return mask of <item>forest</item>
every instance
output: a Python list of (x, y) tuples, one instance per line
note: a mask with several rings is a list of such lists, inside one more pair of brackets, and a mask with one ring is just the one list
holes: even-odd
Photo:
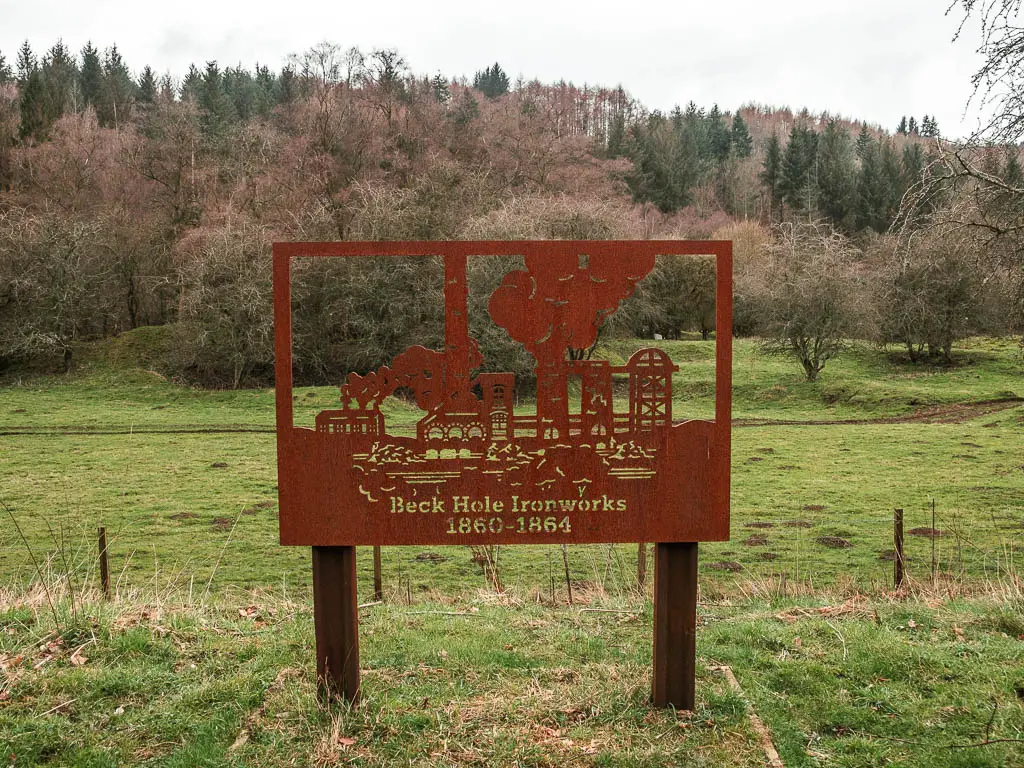
[[(193, 65), (180, 79), (145, 66), (136, 75), (114, 45), (102, 51), (89, 43), (77, 54), (59, 41), (42, 53), (25, 43), (10, 60), (0, 54), (0, 369), (37, 361), (71, 370), (77, 343), (145, 325), (167, 326), (172, 341), (159, 365), (183, 382), (232, 387), (267, 384), (273, 375), (270, 244), (276, 240), (716, 238), (735, 241), (736, 334), (760, 337), (765, 349), (792, 356), (812, 381), (850, 338), (893, 346), (915, 363), (949, 364), (957, 341), (971, 335), (1016, 333), (1024, 320), (1021, 147), (1016, 141), (958, 142), (944, 139), (934, 116), (904, 116), (892, 130), (837, 115), (746, 103), (732, 110), (687, 103), (666, 113), (643, 106), (623, 88), (512, 80), (498, 62), (467, 76), (417, 74), (396, 49), (365, 51), (324, 42), (290, 58), (280, 69)], [(441, 336), (439, 265), (424, 260), (296, 265), (294, 290), (296, 367), (300, 380), (320, 384), (384, 364), (411, 343), (437, 344)], [(624, 336), (676, 338), (693, 331), (707, 338), (714, 326), (714, 268), (707, 261), (664, 257), (602, 332)], [(531, 359), (477, 314), (476, 335), (489, 362), (530, 380)], [(481, 307), (506, 265), (478, 260), (469, 273), (472, 302)]]

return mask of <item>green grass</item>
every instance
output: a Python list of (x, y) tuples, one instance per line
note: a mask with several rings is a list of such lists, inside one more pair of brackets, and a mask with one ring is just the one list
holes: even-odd
[[(693, 714), (649, 709), (651, 604), (644, 601), (606, 600), (593, 603), (603, 610), (569, 609), (482, 594), (453, 602), (374, 606), (361, 612), (362, 706), (318, 705), (314, 686), (312, 622), (308, 606), (267, 591), (233, 594), (207, 604), (177, 602), (150, 591), (108, 604), (87, 599), (72, 617), (67, 599), (58, 604), (61, 634), (39, 590), (0, 600), (0, 753), (14, 765), (89, 766), (301, 765), (658, 766), (760, 766), (765, 762), (747, 719), (748, 704), (767, 722), (786, 765), (1010, 766), (1024, 761), (1024, 743), (1012, 741), (952, 749), (986, 740), (1024, 738), (1024, 642), (1004, 630), (1024, 628), (1024, 614), (981, 598), (938, 606), (922, 601), (803, 601), (787, 609), (758, 600), (704, 603), (700, 609), (698, 703)], [(730, 665), (743, 688), (742, 696), (729, 688), (716, 666)]]
[[(300, 587), (310, 582), (308, 549), (278, 547), (272, 390), (200, 391), (169, 382), (146, 369), (161, 334), (142, 329), (82, 350), (82, 366), (74, 375), (7, 378), (0, 420), (0, 450), (0, 493), (44, 567), (95, 579), (95, 526), (107, 526), (113, 571), (121, 587), (172, 581), (184, 588), (273, 585)], [(703, 545), (704, 587), (709, 592), (786, 579), (789, 584), (850, 582), (862, 589), (879, 589), (890, 579), (891, 563), (878, 558), (891, 548), (891, 509), (905, 508), (907, 530), (931, 526), (930, 500), (935, 499), (940, 538), (935, 540), (938, 569), (950, 579), (990, 583), (1015, 570), (1024, 529), (1024, 406), (950, 423), (925, 422), (741, 427), (733, 432), (732, 542)], [(1020, 388), (1022, 370), (1013, 341), (975, 340), (951, 369), (900, 365), (882, 351), (859, 347), (828, 368), (820, 385), (804, 383), (795, 364), (759, 353), (751, 343), (740, 340), (735, 363), (735, 412), (740, 419), (825, 421), (899, 416), (918, 404), (988, 401)], [(480, 586), (483, 578), (463, 547), (384, 548), (386, 580), (390, 590), (457, 594)], [(635, 546), (572, 548), (572, 579), (615, 592), (635, 584)], [(554, 547), (504, 547), (501, 568), (507, 585), (548, 590), (559, 569)], [(26, 584), (35, 577), (35, 564), (7, 515), (0, 529), (0, 580)], [(712, 342), (663, 342), (682, 366), (677, 379), (711, 375)], [(298, 389), (296, 419), (304, 424), (337, 399), (335, 388)], [(908, 535), (909, 571), (918, 578), (930, 578), (932, 540)], [(710, 411), (707, 393), (683, 401), (686, 386), (677, 380), (675, 414)], [(386, 404), (389, 419), (412, 424), (420, 411), (394, 398)], [(227, 425), (255, 425), (266, 432), (177, 434), (174, 428), (217, 429)], [(615, 342), (606, 349), (612, 359), (624, 359), (639, 343)], [(843, 538), (852, 546), (834, 550), (817, 541), (826, 535)], [(841, 383), (846, 392), (872, 392), (870, 398), (833, 398)], [(61, 425), (85, 428), (84, 434), (62, 434)], [(361, 557), (361, 577), (369, 579), (368, 558)], [(422, 559), (432, 551), (442, 559)]]
[[(385, 603), (363, 611), (361, 641), (365, 704), (357, 710), (318, 706), (314, 690), (309, 549), (278, 546), (273, 391), (197, 391), (150, 370), (165, 336), (149, 328), (80, 350), (81, 365), (71, 376), (6, 372), (0, 394), (0, 562), (0, 686), (0, 759), (15, 765), (240, 765), (755, 766), (765, 762), (745, 715), (748, 702), (768, 725), (787, 766), (1010, 766), (1024, 763), (1019, 741), (972, 746), (986, 739), (1024, 739), (1024, 607), (1019, 570), (1024, 523), (1024, 405), (959, 409), (1020, 394), (1023, 370), (1013, 341), (974, 340), (948, 369), (908, 365), (880, 350), (858, 346), (827, 368), (821, 383), (807, 384), (790, 361), (761, 355), (750, 341), (736, 343), (734, 415), (741, 420), (733, 441), (732, 542), (701, 544), (698, 708), (692, 717), (650, 710), (651, 588), (636, 589), (636, 545), (569, 547), (576, 606), (568, 607), (558, 547), (502, 547), (500, 564), (507, 595), (494, 596), (465, 547), (384, 547)], [(713, 413), (713, 342), (663, 342), (681, 366), (674, 384), (676, 417)], [(911, 596), (891, 594), (892, 508), (904, 508), (907, 530), (932, 526), (931, 501), (936, 502), (935, 580), (930, 537), (907, 535)], [(106, 525), (116, 600), (98, 602), (95, 529)], [(337, 400), (335, 388), (297, 389), (295, 418), (303, 424)], [(388, 419), (411, 425), (420, 413), (403, 401), (389, 400)], [(359, 551), (359, 594), (371, 599), (370, 557)], [(738, 697), (713, 666), (730, 664), (745, 691)], [(614, 341), (605, 354), (619, 363), (640, 344)], [(56, 601), (52, 612), (40, 585), (46, 584)]]

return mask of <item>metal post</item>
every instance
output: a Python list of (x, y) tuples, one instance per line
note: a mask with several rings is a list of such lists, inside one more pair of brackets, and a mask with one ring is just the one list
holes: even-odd
[(108, 562), (106, 535), (105, 527), (101, 525), (98, 529), (99, 563), (101, 586), (106, 599), (110, 599), (110, 582)]
[(382, 556), (380, 544), (373, 546), (373, 584), (374, 590), (373, 597), (374, 601), (383, 601), (382, 576)]
[(356, 552), (353, 546), (330, 547), (313, 546), (312, 551), (314, 616), (316, 647), (318, 691), (323, 699), (330, 699), (339, 695), (352, 704), (359, 698), (360, 679), (358, 637), (358, 606), (356, 584)]
[(903, 509), (894, 509), (894, 589), (898, 589), (902, 586), (904, 579), (904, 536)]
[(657, 543), (655, 556), (653, 702), (658, 707), (674, 706), (678, 709), (694, 710), (695, 701), (697, 571), (698, 559), (698, 543)]

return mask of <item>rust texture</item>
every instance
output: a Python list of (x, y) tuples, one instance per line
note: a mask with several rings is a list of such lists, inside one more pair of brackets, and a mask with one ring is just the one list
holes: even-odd
[[(281, 544), (323, 547), (362, 545), (629, 542), (691, 542), (728, 539), (729, 524), (732, 289), (732, 246), (720, 241), (525, 241), (475, 242), (275, 243), (274, 274), (277, 430)], [(293, 424), (290, 264), (295, 257), (381, 257), (440, 256), (444, 264), (445, 342), (439, 351), (415, 345), (375, 372), (349, 375), (341, 385), (339, 407), (320, 412), (311, 426)], [(716, 408), (714, 420), (686, 420), (672, 409), (673, 360), (660, 348), (641, 349), (622, 365), (585, 358), (602, 324), (653, 268), (657, 255), (710, 255), (717, 263)], [(513, 374), (481, 372), (482, 356), (469, 331), (466, 271), (468, 256), (523, 256), (523, 267), (507, 273), (488, 301), (490, 318), (535, 358), (537, 379), (536, 409), (531, 414), (515, 408)], [(389, 424), (381, 409), (383, 400), (400, 388), (412, 392), (424, 415), (412, 429)], [(628, 405), (617, 409), (612, 401), (613, 382), (628, 390)], [(570, 405), (570, 381), (580, 400)]]

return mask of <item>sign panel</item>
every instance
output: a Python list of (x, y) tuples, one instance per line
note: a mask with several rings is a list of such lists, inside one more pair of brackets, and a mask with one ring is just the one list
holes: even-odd
[[(453, 242), (275, 243), (274, 279), (280, 543), (313, 546), (626, 542), (691, 542), (728, 539), (729, 521), (732, 291), (732, 243), (716, 241), (547, 241)], [(444, 267), (444, 348), (410, 347), (377, 371), (350, 374), (341, 384), (338, 407), (319, 412), (312, 425), (296, 425), (293, 420), (290, 270), (293, 258), (441, 257)], [(594, 345), (601, 326), (654, 268), (657, 255), (703, 255), (716, 257), (716, 404), (714, 420), (689, 420), (673, 410), (673, 382), (678, 370), (669, 354), (657, 347), (641, 349), (620, 365), (578, 354)], [(467, 272), (468, 257), (522, 256), (522, 266), (506, 273), (487, 303), (491, 319), (535, 359), (536, 397), (530, 408), (517, 406), (515, 377), (511, 373), (483, 372), (480, 347), (469, 331)], [(381, 404), (398, 390), (411, 393), (423, 416), (414, 424), (390, 424)]]

